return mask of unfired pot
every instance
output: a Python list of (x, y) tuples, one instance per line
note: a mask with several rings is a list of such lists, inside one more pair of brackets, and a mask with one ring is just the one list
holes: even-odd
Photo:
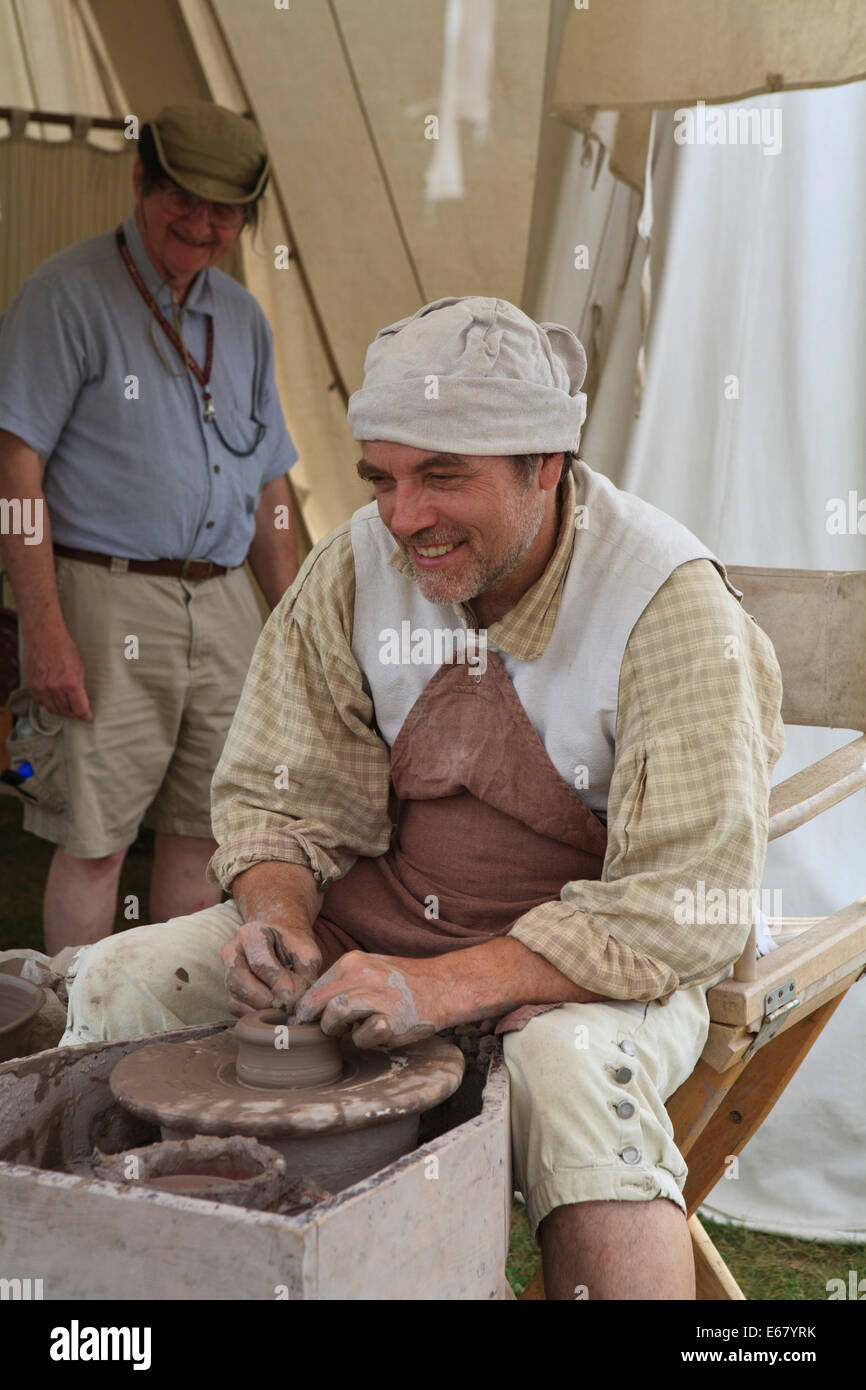
[(117, 1099), (134, 1114), (160, 1125), (164, 1140), (188, 1139), (197, 1134), (253, 1136), (284, 1156), (288, 1180), (309, 1176), (334, 1193), (375, 1172), (416, 1146), (420, 1115), (455, 1092), (463, 1078), (464, 1062), (460, 1049), (438, 1037), (387, 1052), (381, 1049), (356, 1049), (348, 1039), (327, 1038), (317, 1024), (291, 1025), (275, 1010), (247, 1016), (235, 1027), (196, 1041), (152, 1043), (123, 1058), (111, 1074), (110, 1085)]

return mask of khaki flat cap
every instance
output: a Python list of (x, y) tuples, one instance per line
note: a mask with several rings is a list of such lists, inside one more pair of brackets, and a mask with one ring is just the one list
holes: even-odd
[(160, 163), (168, 175), (181, 187), (208, 201), (242, 204), (253, 201), (264, 191), (270, 172), (269, 160), (262, 136), (253, 122), (209, 101), (193, 100), (166, 106), (142, 128), (142, 138), (149, 129)]

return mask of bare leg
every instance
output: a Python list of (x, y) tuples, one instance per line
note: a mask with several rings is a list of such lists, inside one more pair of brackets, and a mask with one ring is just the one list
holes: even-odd
[(46, 952), (52, 956), (68, 945), (90, 944), (111, 935), (116, 910), (117, 892), (121, 869), (126, 853), (125, 849), (105, 857), (94, 859), (74, 858), (58, 845), (53, 855), (45, 887), (43, 915)]
[(150, 921), (159, 924), (175, 916), (186, 915), (216, 904), (223, 899), (220, 885), (207, 882), (205, 875), (206, 865), (218, 846), (212, 838), (182, 836), (157, 833), (155, 837), (155, 850), (150, 889)]
[(695, 1300), (695, 1279), (691, 1240), (685, 1217), (677, 1205), (664, 1197), (648, 1201), (590, 1201), (558, 1207), (545, 1218), (540, 1228), (545, 1288), (547, 1300), (574, 1300), (577, 1288), (585, 1286), (590, 1300)]

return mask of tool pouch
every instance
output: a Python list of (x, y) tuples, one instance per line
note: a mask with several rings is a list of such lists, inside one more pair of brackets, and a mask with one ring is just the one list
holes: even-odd
[[(62, 721), (35, 704), (28, 690), (21, 686), (8, 697), (7, 706), (13, 716), (13, 722), (27, 716), (37, 732), (26, 737), (6, 738), (6, 748), (11, 767), (2, 773), (2, 780), (13, 789), (24, 804), (35, 805), (56, 815), (65, 811), (69, 799), (63, 752)], [(16, 776), (16, 770), (24, 763), (30, 763), (34, 774), (21, 782)]]

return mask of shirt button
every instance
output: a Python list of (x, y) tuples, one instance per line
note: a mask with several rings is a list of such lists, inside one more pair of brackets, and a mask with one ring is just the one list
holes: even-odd
[(615, 1073), (615, 1080), (620, 1084), (627, 1084), (632, 1078), (632, 1072), (630, 1068), (626, 1067), (619, 1067)]
[(219, 473), (220, 471), (220, 466), (218, 465), (214, 465), (213, 468), (214, 473)]
[(205, 527), (205, 529), (209, 529), (213, 528), (214, 524), (213, 520), (206, 522)]
[(636, 1048), (634, 1043), (629, 1039), (624, 1039), (619, 1045), (620, 1049), (626, 1054), (630, 1056), (636, 1056)]
[(638, 1163), (641, 1157), (640, 1151), (636, 1148), (632, 1146), (628, 1146), (621, 1152), (620, 1156), (625, 1163), (632, 1165)]
[(616, 1112), (620, 1118), (626, 1119), (631, 1117), (634, 1113), (635, 1107), (633, 1103), (629, 1101), (622, 1101), (616, 1105)]

